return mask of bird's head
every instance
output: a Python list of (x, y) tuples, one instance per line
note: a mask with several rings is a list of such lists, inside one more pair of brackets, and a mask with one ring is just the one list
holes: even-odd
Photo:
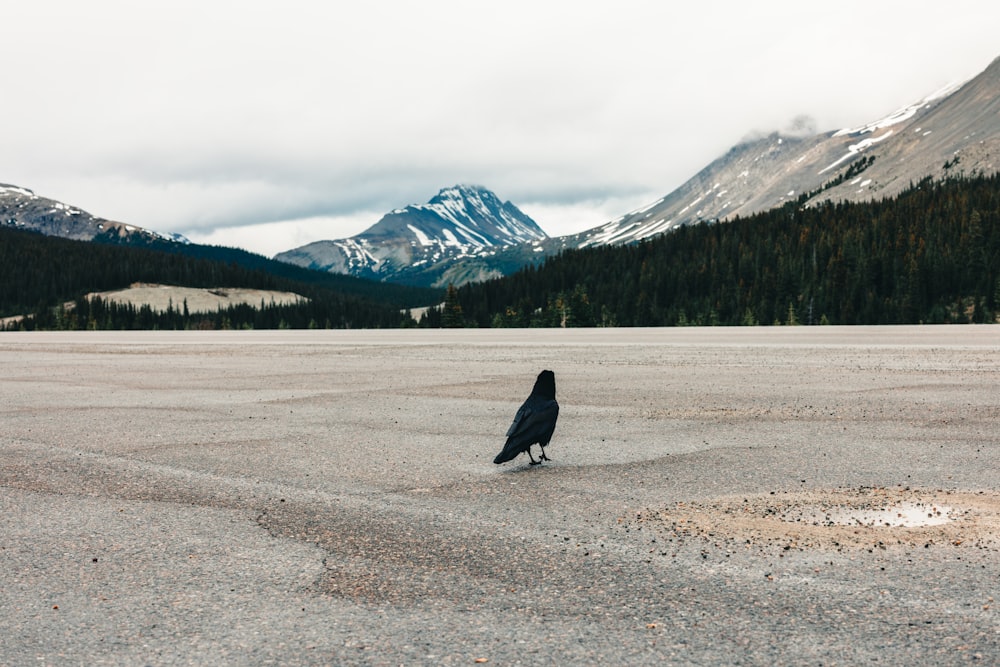
[(550, 399), (555, 399), (555, 381), (554, 372), (550, 370), (543, 370), (537, 377), (532, 393)]

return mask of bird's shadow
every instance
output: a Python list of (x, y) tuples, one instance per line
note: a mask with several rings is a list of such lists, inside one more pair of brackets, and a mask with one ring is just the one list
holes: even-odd
[(498, 472), (501, 474), (513, 474), (536, 473), (540, 473), (545, 469), (549, 469), (557, 467), (559, 466), (550, 460), (540, 465), (533, 465), (527, 462), (513, 466), (505, 467)]

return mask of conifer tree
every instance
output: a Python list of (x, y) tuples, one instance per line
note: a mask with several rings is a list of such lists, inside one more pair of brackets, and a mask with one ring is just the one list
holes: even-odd
[(449, 284), (446, 291), (446, 295), (442, 317), (442, 326), (445, 328), (462, 328), (464, 324), (462, 313), (462, 307), (458, 298), (458, 292), (456, 288), (453, 284)]

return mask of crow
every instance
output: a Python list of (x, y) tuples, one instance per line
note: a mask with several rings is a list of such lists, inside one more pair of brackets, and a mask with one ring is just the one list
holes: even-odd
[[(494, 460), (494, 464), (501, 464), (513, 459), (523, 452), (527, 452), (531, 465), (537, 465), (548, 459), (543, 448), (548, 445), (554, 431), (559, 411), (559, 407), (555, 397), (555, 378), (552, 370), (544, 370), (538, 375), (531, 393), (518, 410), (511, 425), (506, 434), (507, 440), (502, 450)], [(541, 449), (540, 459), (536, 461), (532, 456), (530, 448), (534, 444), (538, 444)]]

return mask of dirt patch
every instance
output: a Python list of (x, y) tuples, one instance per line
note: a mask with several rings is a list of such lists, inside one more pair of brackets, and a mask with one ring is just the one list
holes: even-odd
[(832, 549), (885, 548), (895, 545), (927, 547), (937, 545), (988, 547), (1000, 544), (1000, 495), (990, 492), (927, 491), (904, 488), (859, 488), (787, 493), (779, 492), (761, 496), (728, 497), (708, 502), (679, 502), (670, 507), (646, 510), (622, 522), (631, 527), (650, 529), (670, 538), (701, 538), (714, 541), (722, 540), (757, 546), (779, 546), (785, 549)]

